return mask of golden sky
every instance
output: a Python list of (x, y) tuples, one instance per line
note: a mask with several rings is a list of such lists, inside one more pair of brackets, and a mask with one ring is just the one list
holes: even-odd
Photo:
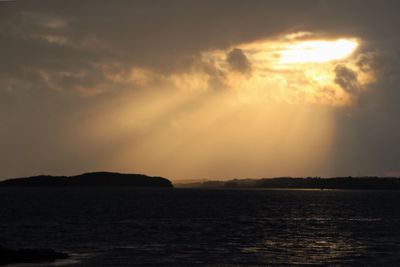
[(242, 1), (122, 1), (117, 5), (109, 1), (81, 3), (77, 1), (22, 1), (0, 2), (0, 144), (2, 148), (0, 177), (46, 174), (71, 174), (102, 170), (164, 176), (175, 180), (291, 176), (392, 175), (400, 172), (398, 152), (400, 132), (399, 118), (398, 63), (399, 54), (396, 29), (398, 5), (396, 1), (381, 2), (377, 1), (311, 1), (255, 1), (247, 4)]

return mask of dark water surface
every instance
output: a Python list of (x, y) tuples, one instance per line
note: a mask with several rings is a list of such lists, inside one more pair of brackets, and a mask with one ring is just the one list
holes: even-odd
[(219, 266), (313, 264), (348, 265), (400, 265), (400, 192), (391, 191), (281, 190), (207, 190), (185, 189), (136, 189), (116, 188), (112, 189), (98, 188), (0, 188), (0, 245), (11, 247), (45, 247), (72, 253), (72, 261), (60, 262), (69, 266), (94, 266), (169, 265), (175, 266), (200, 265)]

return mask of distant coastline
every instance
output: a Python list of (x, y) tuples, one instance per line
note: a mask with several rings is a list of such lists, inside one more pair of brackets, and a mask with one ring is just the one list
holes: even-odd
[(207, 181), (181, 185), (181, 187), (214, 188), (267, 188), (276, 189), (280, 188), (285, 189), (340, 189), (358, 190), (356, 189), (365, 190), (400, 190), (400, 178), (396, 177), (352, 177), (339, 177), (329, 178), (313, 177), (301, 178), (283, 177), (273, 178), (251, 179), (234, 179), (226, 181)]
[[(311, 177), (282, 177), (270, 178), (248, 179), (215, 180), (181, 183), (177, 182), (177, 187), (182, 188), (203, 188), (207, 189), (220, 188), (259, 188), (282, 189), (322, 189), (385, 190), (400, 190), (400, 177), (349, 177), (335, 177), (331, 178)], [(174, 184), (166, 178), (160, 177), (154, 177), (141, 174), (128, 174), (109, 172), (91, 172), (73, 176), (59, 176), (43, 175), (28, 177), (13, 178), (0, 181), (0, 187), (145, 187), (150, 187), (173, 188)]]
[(74, 176), (59, 176), (43, 175), (8, 179), (0, 182), (0, 187), (157, 187), (170, 188), (174, 186), (171, 181), (162, 177), (155, 177), (139, 174), (127, 174), (108, 172), (93, 172)]

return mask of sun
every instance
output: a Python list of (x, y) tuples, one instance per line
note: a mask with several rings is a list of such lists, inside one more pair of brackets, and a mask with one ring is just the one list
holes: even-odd
[(284, 48), (280, 53), (280, 58), (279, 63), (284, 64), (292, 64), (315, 63), (322, 63), (337, 60), (341, 60), (346, 58), (353, 54), (359, 45), (356, 39), (340, 39), (331, 41), (323, 40), (319, 40), (299, 41), (293, 44), (290, 44), (284, 47)]

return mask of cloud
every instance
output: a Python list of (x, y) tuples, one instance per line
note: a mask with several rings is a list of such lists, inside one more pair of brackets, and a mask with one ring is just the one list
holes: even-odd
[[(358, 6), (339, 1), (334, 5), (321, 1), (305, 1), (301, 3), (293, 3), (289, 1), (255, 1), (250, 5), (237, 1), (231, 1), (227, 10), (225, 1), (204, 1), (189, 4), (184, 1), (172, 1), (168, 4), (161, 2), (155, 5), (141, 1), (122, 1), (117, 5), (102, 0), (95, 6), (84, 3), (66, 2), (61, 4), (48, 1), (33, 3), (16, 1), (2, 5), (2, 14), (0, 33), (3, 54), (0, 69), (10, 77), (21, 79), (27, 73), (40, 79), (38, 72), (48, 72), (52, 79), (51, 88), (59, 84), (59, 88), (75, 90), (79, 83), (86, 79), (78, 78), (85, 76), (89, 79), (96, 76), (98, 85), (107, 83), (97, 66), (117, 64), (127, 72), (133, 67), (151, 68), (164, 73), (170, 73), (187, 70), (189, 64), (201, 53), (210, 49), (225, 49), (238, 44), (274, 36), (280, 33), (297, 31), (296, 27), (323, 33), (327, 35), (343, 34), (348, 35), (360, 35), (368, 41), (379, 31), (380, 35), (388, 31), (388, 20), (393, 19), (391, 8), (392, 2), (386, 3), (383, 9), (390, 12), (380, 22), (387, 31), (382, 31), (371, 18), (368, 14), (382, 9), (376, 7), (377, 3), (373, 1), (361, 2), (366, 11), (355, 20), (346, 9)], [(242, 69), (246, 68), (246, 62), (234, 59), (234, 66)], [(70, 73), (68, 80), (64, 75), (50, 74), (56, 72)], [(41, 84), (42, 88), (49, 85), (44, 79)], [(383, 16), (379, 12), (372, 18)], [(291, 9), (286, 8), (289, 2)]]
[(242, 50), (238, 48), (233, 48), (227, 55), (227, 59), (226, 59), (229, 64), (229, 65), (232, 70), (240, 72), (245, 74), (251, 72), (251, 64)]
[(358, 81), (358, 77), (356, 72), (342, 64), (338, 64), (335, 68), (334, 71), (336, 76), (335, 77), (335, 83), (348, 92), (352, 94), (354, 94), (358, 92), (360, 86)]

